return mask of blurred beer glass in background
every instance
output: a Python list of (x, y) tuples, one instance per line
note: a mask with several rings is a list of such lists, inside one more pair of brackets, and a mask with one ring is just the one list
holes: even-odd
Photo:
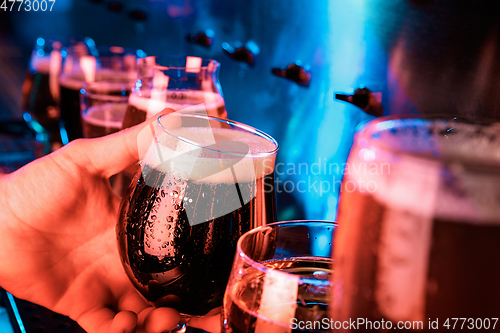
[(91, 53), (77, 52), (75, 56), (68, 55), (64, 62), (60, 80), (60, 88), (61, 130), (62, 140), (64, 144), (75, 139), (83, 137), (83, 132), (80, 113), (80, 91), (83, 87), (85, 83), (98, 82), (102, 82), (101, 89), (101, 93), (105, 93), (109, 95), (123, 95), (122, 88), (122, 84), (129, 84), (137, 79), (137, 58), (145, 55), (141, 50), (129, 49), (117, 46), (99, 46), (96, 51)]
[(117, 132), (122, 128), (124, 119), (128, 104), (128, 97), (130, 94), (132, 86), (136, 83), (133, 79), (128, 82), (118, 82), (98, 81), (84, 84), (80, 94), (81, 102), (81, 116), (83, 132), (83, 136), (87, 138), (92, 138), (99, 137)]
[(143, 146), (143, 138), (150, 136), (150, 144), (141, 162), (141, 166), (122, 200), (117, 227), (118, 244), (125, 270), (135, 286), (145, 298), (155, 305), (174, 307), (187, 317), (204, 315), (221, 305), (239, 237), (252, 228), (275, 221), (274, 163), (278, 147), (276, 141), (266, 134), (249, 126), (220, 118), (174, 112), (160, 117), (151, 127), (146, 127), (139, 136), (139, 146)]
[(137, 85), (130, 97), (129, 106), (124, 122), (124, 128), (133, 127), (166, 108), (171, 108), (177, 111), (183, 109), (187, 112), (192, 112), (200, 114), (227, 118), (222, 91), (219, 80), (219, 73), (220, 63), (214, 60), (190, 56), (150, 56), (138, 60), (139, 74), (139, 80)]
[[(137, 60), (139, 77), (129, 99), (129, 103), (123, 124), (123, 128), (128, 128), (143, 122), (166, 108), (171, 108), (177, 111), (227, 118), (227, 114), (219, 79), (219, 73), (220, 63), (214, 60), (190, 56), (150, 56)], [(130, 183), (138, 166), (127, 168), (120, 174), (116, 183), (121, 183), (120, 188), (126, 188)]]
[[(81, 121), (84, 138), (93, 138), (100, 137), (117, 132), (122, 129), (124, 119), (128, 104), (128, 100), (132, 87), (136, 81), (132, 79), (127, 82), (96, 81), (84, 84), (80, 92)], [(115, 193), (121, 196), (125, 191), (131, 180), (124, 181), (123, 172), (110, 177), (110, 183)]]
[[(337, 225), (333, 222), (321, 221), (292, 221), (275, 223), (255, 229), (242, 236), (238, 242), (234, 263), (224, 298), (222, 324), (224, 332), (330, 332), (324, 321), (329, 319), (328, 307), (330, 300), (332, 265), (331, 253), (332, 249), (332, 238)], [(306, 327), (306, 322), (316, 322), (314, 328)]]
[(44, 141), (50, 146), (50, 150), (54, 150), (61, 146), (61, 140), (59, 128), (60, 111), (59, 106), (60, 93), (59, 89), (59, 79), (64, 58), (69, 56), (73, 58), (77, 52), (88, 54), (94, 46), (93, 41), (89, 38), (63, 37), (43, 37), (38, 37), (34, 46), (25, 79), (23, 84), (21, 97), (24, 114), (24, 118), (30, 126), (37, 134), (38, 141)]
[[(438, 319), (441, 329), (448, 318), (473, 318), (473, 328), (493, 326), (493, 321), (486, 322), (485, 318), (497, 318), (500, 311), (500, 267), (498, 263), (500, 249), (500, 123), (435, 117), (431, 118), (381, 118), (368, 123), (357, 133), (348, 161), (342, 189), (338, 219), (339, 226), (334, 251), (335, 267), (334, 278), (333, 319), (340, 321), (361, 318), (372, 321), (410, 322), (414, 330), (434, 332), (437, 327), (430, 327), (431, 322)], [(362, 327), (369, 331), (380, 331), (374, 328)]]

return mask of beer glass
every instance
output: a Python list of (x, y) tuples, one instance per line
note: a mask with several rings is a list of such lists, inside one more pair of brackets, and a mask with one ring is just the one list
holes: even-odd
[[(121, 83), (127, 83), (137, 79), (137, 66), (136, 62), (138, 57), (143, 55), (142, 50), (128, 49), (117, 46), (101, 46), (96, 48), (95, 52), (88, 54), (84, 53), (66, 57), (60, 79), (60, 99), (61, 121), (60, 121), (62, 140), (64, 144), (75, 139), (83, 137), (83, 132), (80, 114), (80, 91), (85, 83), (96, 82), (106, 82), (112, 85), (102, 85), (108, 89), (116, 84), (119, 88)], [(108, 94), (121, 94), (121, 88), (113, 92), (108, 91)]]
[(361, 318), (368, 322), (356, 328), (368, 331), (385, 331), (402, 327), (423, 332), (433, 332), (437, 330), (493, 328), (500, 311), (500, 267), (497, 263), (500, 255), (500, 123), (444, 117), (410, 118), (380, 118), (369, 123), (357, 132), (347, 165), (341, 193), (338, 218), (339, 226), (335, 243), (334, 301), (333, 318), (339, 321)]
[[(93, 42), (88, 38), (82, 39), (74, 37), (38, 37), (34, 46), (25, 78), (22, 88), (21, 103), (24, 113), (24, 118), (33, 130), (38, 134), (37, 138), (47, 142), (51, 145), (60, 145), (61, 141), (58, 122), (60, 117), (59, 100), (59, 80), (63, 59), (70, 52), (75, 49), (90, 49)], [(51, 147), (54, 149), (58, 147)]]
[(139, 80), (130, 97), (129, 106), (124, 122), (124, 128), (132, 127), (153, 116), (165, 108), (169, 108), (213, 116), (227, 118), (222, 91), (219, 81), (219, 72), (220, 64), (214, 60), (190, 56), (150, 56), (138, 60)]
[(138, 138), (152, 137), (150, 145), (144, 145), (144, 139), (139, 139), (139, 147), (148, 147), (141, 161), (141, 166), (122, 200), (116, 229), (120, 255), (126, 272), (139, 292), (154, 305), (173, 307), (186, 316), (201, 316), (222, 305), (222, 299), (231, 269), (237, 241), (241, 235), (253, 228), (275, 221), (274, 163), (278, 146), (275, 140), (265, 133), (243, 124), (215, 117), (174, 112), (160, 117), (153, 125), (146, 127)]
[(128, 97), (132, 88), (135, 83), (135, 79), (128, 82), (116, 82), (98, 81), (90, 83), (84, 85), (80, 93), (80, 105), (83, 136), (87, 138), (93, 138), (103, 136), (117, 132), (122, 128), (123, 122), (128, 104)]
[(291, 221), (274, 223), (254, 229), (242, 236), (238, 242), (234, 263), (224, 298), (222, 325), (224, 332), (266, 333), (271, 332), (329, 332), (330, 325), (328, 307), (330, 298), (331, 282), (330, 277), (334, 266), (331, 258), (332, 240), (336, 226), (334, 222), (320, 221)]

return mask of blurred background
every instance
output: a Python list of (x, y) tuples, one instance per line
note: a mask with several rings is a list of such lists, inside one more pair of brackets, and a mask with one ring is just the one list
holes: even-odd
[[(54, 35), (90, 36), (99, 45), (116, 45), (143, 49), (148, 55), (171, 54), (192, 55), (216, 59), (221, 63), (220, 80), (230, 118), (259, 128), (276, 138), (280, 145), (276, 171), (279, 219), (335, 219), (342, 169), (348, 154), (356, 126), (372, 117), (354, 105), (334, 99), (337, 92), (352, 94), (355, 89), (365, 87), (374, 92), (384, 108), (384, 114), (431, 113), (463, 115), (477, 115), (496, 118), (500, 115), (499, 3), (486, 1), (418, 0), (350, 0), (255, 0), (241, 1), (219, 0), (202, 1), (184, 0), (55, 0), (51, 11), (8, 10), (10, 4), (0, 10), (0, 118), (2, 123), (22, 118), (20, 95), (31, 51), (38, 37)], [(242, 49), (232, 56), (225, 50)], [(291, 72), (279, 71), (292, 64)]]

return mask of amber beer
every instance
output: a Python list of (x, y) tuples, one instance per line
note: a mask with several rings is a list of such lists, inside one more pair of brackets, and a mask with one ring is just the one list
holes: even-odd
[[(213, 128), (209, 131), (187, 128), (188, 132), (195, 133), (188, 136), (179, 136), (202, 142), (213, 135), (217, 144), (238, 141), (249, 145), (249, 153), (254, 154), (249, 164), (255, 172), (255, 176), (245, 173), (238, 176), (237, 181), (229, 170), (206, 177), (202, 175), (207, 169), (220, 169), (222, 164), (229, 163), (236, 156), (207, 149), (199, 158), (195, 165), (187, 164), (190, 160), (159, 164), (146, 156), (122, 201), (117, 228), (119, 248), (127, 274), (143, 296), (156, 305), (174, 307), (182, 313), (193, 315), (204, 315), (221, 304), (230, 272), (238, 238), (247, 231), (255, 227), (275, 220), (274, 155), (256, 156), (261, 152), (271, 151), (277, 148), (272, 142), (250, 133), (231, 129)], [(152, 145), (147, 154), (156, 154), (167, 161), (175, 155), (174, 151), (164, 146)], [(188, 173), (174, 171), (173, 167), (180, 168), (194, 169)], [(226, 212), (213, 217), (215, 211)], [(156, 142), (162, 142), (162, 138), (155, 137)], [(250, 198), (246, 203), (241, 198)]]
[[(315, 258), (300, 259), (294, 258), (292, 259), (278, 259), (261, 262), (265, 266), (282, 272), (296, 275), (314, 282), (310, 284), (304, 282), (298, 289), (294, 315), (295, 319), (285, 325), (264, 316), (259, 316), (259, 307), (261, 302), (257, 302), (262, 296), (262, 282), (265, 278), (265, 273), (257, 271), (233, 287), (234, 291), (226, 292), (224, 309), (227, 313), (227, 319), (223, 328), (223, 332), (230, 333), (256, 333), (263, 332), (256, 322), (265, 322), (265, 332), (316, 333), (326, 333), (330, 332), (328, 323), (329, 317), (328, 312), (329, 294), (316, 291), (321, 288), (328, 289), (320, 282), (315, 281), (318, 275), (324, 274), (328, 280), (327, 276), (331, 274), (332, 264), (331, 259)], [(270, 311), (274, 314), (282, 311), (283, 307), (290, 307), (290, 304), (280, 304)], [(276, 290), (276, 292), (281, 291), (282, 286)]]
[(127, 83), (100, 81), (85, 84), (80, 96), (81, 108), (81, 117), (84, 137), (91, 138), (104, 136), (119, 131), (122, 127), (124, 117), (126, 112), (128, 99), (134, 80)]
[[(334, 301), (332, 316), (337, 321), (361, 318), (372, 322), (391, 321), (393, 330), (397, 330), (396, 323), (401, 322), (419, 332), (435, 332), (432, 322), (438, 321), (438, 331), (454, 328), (452, 318), (467, 318), (464, 328), (477, 329), (489, 327), (488, 331), (500, 331), (499, 323), (493, 330), (494, 319), (500, 316), (500, 266), (498, 260), (500, 253), (500, 166), (498, 123), (485, 124), (447, 119), (381, 119), (368, 124), (357, 134), (349, 159), (341, 197), (338, 219), (339, 225), (335, 242)], [(366, 331), (383, 331), (372, 326), (357, 327)]]
[(82, 113), (83, 136), (87, 138), (93, 138), (100, 137), (117, 132), (121, 129), (127, 106), (127, 104), (119, 103), (109, 103), (92, 107)]
[(188, 107), (192, 112), (207, 115), (221, 117), (227, 117), (223, 98), (218, 92), (187, 90), (168, 90), (164, 91), (146, 90), (139, 92), (132, 92), (129, 101), (129, 106), (127, 110), (123, 124), (123, 128), (128, 128), (141, 123), (152, 116), (166, 108), (171, 108), (175, 110), (186, 110)]

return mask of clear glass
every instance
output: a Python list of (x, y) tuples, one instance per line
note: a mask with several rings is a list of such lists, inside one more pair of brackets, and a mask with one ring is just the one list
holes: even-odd
[(246, 125), (220, 118), (175, 112), (161, 117), (140, 134), (139, 147), (146, 147), (140, 167), (122, 200), (117, 227), (117, 235), (120, 253), (126, 272), (135, 286), (146, 299), (155, 305), (174, 307), (186, 316), (202, 316), (221, 305), (239, 237), (252, 228), (275, 221), (274, 163), (278, 147), (276, 141), (267, 134)]
[(380, 118), (369, 123), (358, 131), (350, 154), (342, 187), (338, 218), (339, 227), (335, 242), (334, 306), (332, 316), (335, 320), (342, 321), (352, 318), (362, 318), (372, 322), (389, 321), (395, 326), (398, 321), (409, 322), (414, 330), (434, 332), (437, 321), (442, 326), (448, 318), (496, 318), (500, 312), (499, 286), (500, 270), (496, 264), (500, 253), (500, 150), (500, 123), (437, 116), (430, 118)]
[(138, 61), (139, 71), (139, 79), (135, 88), (130, 97), (130, 106), (124, 122), (124, 128), (131, 127), (142, 122), (166, 108), (170, 108), (205, 115), (227, 118), (222, 91), (219, 80), (219, 72), (220, 64), (214, 60), (190, 56), (149, 56)]
[[(331, 256), (336, 223), (326, 221), (288, 221), (275, 223), (254, 229), (242, 236), (238, 242), (234, 263), (224, 299), (222, 326), (224, 332), (329, 332), (322, 322), (329, 317), (328, 308), (330, 302), (331, 278), (333, 267)], [(306, 329), (307, 322), (312, 323), (316, 329)]]
[(61, 71), (63, 60), (69, 54), (73, 54), (75, 50), (80, 50), (80, 52), (90, 52), (94, 44), (90, 38), (63, 37), (38, 37), (34, 46), (23, 85), (21, 97), (24, 114), (24, 118), (33, 130), (38, 134), (37, 137), (51, 145), (60, 145), (61, 141), (59, 130), (59, 120), (60, 116), (59, 101), (59, 78)]
[(69, 54), (64, 60), (62, 72), (60, 78), (60, 102), (61, 120), (60, 124), (62, 140), (64, 144), (75, 139), (83, 137), (83, 132), (80, 114), (80, 91), (84, 85), (93, 82), (100, 82), (105, 84), (101, 88), (109, 90), (116, 86), (114, 94), (121, 92), (121, 84), (128, 84), (135, 81), (138, 77), (137, 64), (137, 58), (144, 55), (143, 50), (129, 49), (117, 46), (98, 46), (95, 52), (89, 53), (78, 52), (73, 56)]
[(122, 128), (123, 122), (128, 104), (128, 99), (131, 89), (135, 82), (133, 80), (127, 83), (119, 83), (103, 82), (99, 81), (90, 83), (84, 85), (80, 93), (80, 98), (81, 118), (84, 138), (93, 138), (103, 136), (117, 132)]

